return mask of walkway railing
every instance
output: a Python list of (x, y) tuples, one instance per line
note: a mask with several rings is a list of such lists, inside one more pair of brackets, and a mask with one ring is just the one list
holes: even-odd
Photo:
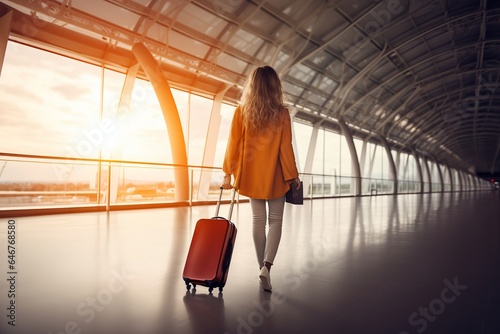
[[(214, 202), (217, 198), (223, 175), (221, 168), (201, 166), (181, 166), (165, 163), (79, 158), (69, 158), (49, 156), (4, 153), (0, 153), (0, 211), (27, 209), (73, 207), (100, 208), (105, 211), (124, 206), (145, 205), (193, 205)], [(304, 196), (311, 199), (328, 197), (355, 196), (356, 178), (347, 176), (314, 174), (301, 174), (304, 184)], [(361, 178), (361, 195), (378, 195), (394, 193), (395, 185), (393, 180), (373, 178)], [(189, 199), (181, 201), (176, 199), (176, 187), (174, 183), (174, 172), (175, 168), (188, 168), (190, 185)], [(398, 194), (421, 192), (421, 182), (400, 180), (397, 184)], [(449, 184), (429, 183), (424, 185), (424, 192), (449, 191), (453, 188)]]

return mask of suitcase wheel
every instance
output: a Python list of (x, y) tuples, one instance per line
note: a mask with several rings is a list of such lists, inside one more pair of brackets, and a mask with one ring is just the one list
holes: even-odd
[(186, 281), (186, 288), (189, 292), (192, 286), (194, 291), (196, 288), (196, 284), (193, 283), (192, 285), (189, 281)]

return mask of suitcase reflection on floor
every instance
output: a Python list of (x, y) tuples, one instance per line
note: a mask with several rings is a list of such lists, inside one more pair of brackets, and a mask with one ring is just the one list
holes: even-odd
[(217, 297), (211, 293), (209, 294), (203, 293), (197, 294), (195, 289), (187, 290), (183, 300), (190, 320), (189, 323), (193, 333), (219, 333), (221, 328), (225, 328), (226, 319), (225, 318), (224, 300), (220, 292)]

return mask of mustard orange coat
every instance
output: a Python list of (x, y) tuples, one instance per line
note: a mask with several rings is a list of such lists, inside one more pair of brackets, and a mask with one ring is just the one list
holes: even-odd
[(246, 131), (242, 121), (242, 114), (239, 105), (235, 111), (232, 122), (223, 165), (224, 174), (234, 174), (234, 188), (238, 189), (239, 193), (250, 198), (261, 199), (271, 199), (281, 197), (288, 191), (290, 182), (299, 176), (292, 146), (292, 133), (290, 115), (287, 109), (284, 109), (280, 120), (275, 128), (269, 128), (257, 134), (250, 134)]

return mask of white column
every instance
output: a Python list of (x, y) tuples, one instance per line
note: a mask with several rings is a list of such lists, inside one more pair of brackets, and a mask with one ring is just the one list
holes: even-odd
[[(112, 160), (122, 160), (123, 146), (123, 139), (127, 134), (127, 120), (129, 113), (133, 88), (137, 74), (140, 65), (138, 63), (128, 69), (122, 89), (119, 103), (114, 122), (116, 135), (116, 143), (112, 146), (112, 150), (110, 158)], [(112, 204), (117, 202), (118, 188), (121, 173), (123, 172), (122, 167), (115, 165), (115, 168), (111, 168), (111, 164), (108, 168), (109, 190), (109, 199), (108, 204)]]
[[(205, 146), (205, 148), (202, 162), (202, 166), (214, 166), (215, 155), (221, 120), (221, 114), (220, 114), (223, 98), (229, 87), (227, 84), (215, 97), (212, 106)], [(197, 197), (200, 200), (205, 200), (209, 198), (209, 191), (212, 178), (212, 169), (203, 169), (200, 173), (199, 187)]]

